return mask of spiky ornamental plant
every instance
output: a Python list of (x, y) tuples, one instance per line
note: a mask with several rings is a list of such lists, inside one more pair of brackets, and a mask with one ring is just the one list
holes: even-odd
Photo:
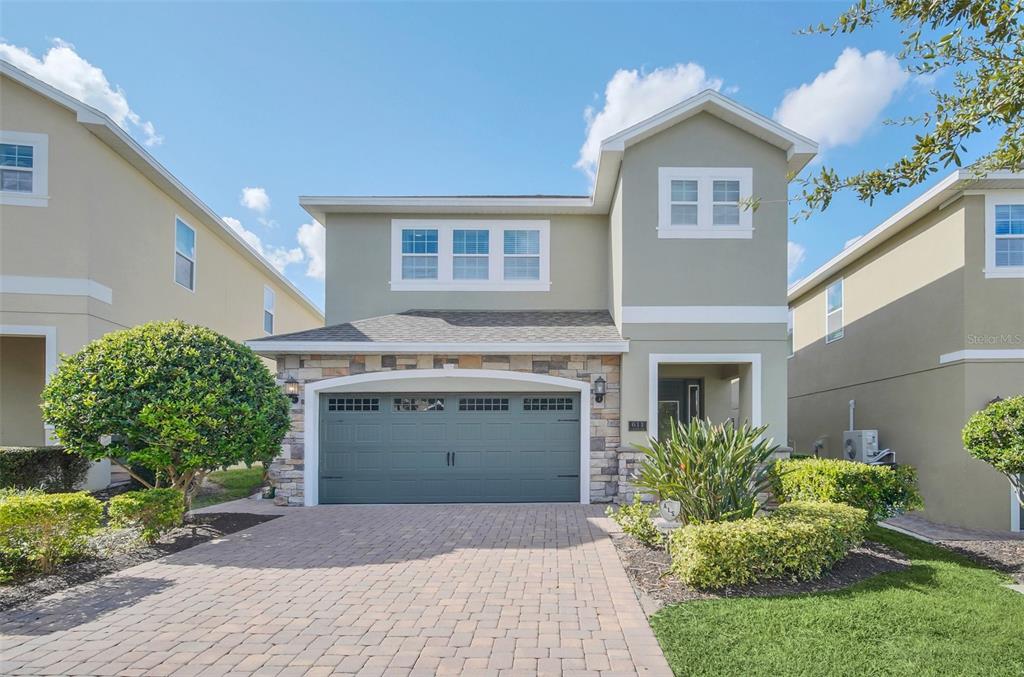
[(639, 489), (655, 494), (660, 498), (680, 501), (680, 518), (687, 523), (730, 520), (754, 516), (759, 508), (757, 495), (768, 490), (769, 482), (767, 462), (778, 447), (763, 437), (768, 426), (754, 427), (746, 423), (737, 429), (731, 421), (716, 425), (704, 419), (693, 419), (687, 424), (679, 423), (674, 426), (668, 439), (660, 440), (651, 439), (649, 445), (639, 449), (645, 454), (633, 482)]

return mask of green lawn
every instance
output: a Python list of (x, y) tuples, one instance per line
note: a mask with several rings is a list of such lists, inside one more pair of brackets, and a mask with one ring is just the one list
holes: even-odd
[(198, 508), (247, 497), (256, 492), (262, 484), (263, 469), (262, 465), (257, 464), (250, 468), (235, 468), (212, 472), (207, 476), (207, 480), (200, 492), (192, 501), (192, 509)]
[(664, 608), (650, 622), (676, 675), (806, 675), (810, 676), (941, 675), (1024, 675), (1024, 595), (1001, 586), (1010, 579), (972, 563), (945, 550), (884, 529), (875, 529), (869, 537), (901, 550), (913, 560), (911, 568), (882, 575), (837, 592), (765, 599), (752, 598), (695, 602)]

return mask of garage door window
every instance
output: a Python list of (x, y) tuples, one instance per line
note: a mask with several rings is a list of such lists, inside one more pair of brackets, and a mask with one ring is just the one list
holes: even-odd
[(483, 398), (460, 398), (459, 403), (459, 411), (509, 411), (509, 398), (491, 398), (485, 397)]
[(328, 411), (379, 411), (379, 399), (375, 398), (335, 398), (328, 398)]
[(393, 404), (395, 412), (435, 412), (444, 411), (446, 401), (442, 398), (394, 398)]
[(571, 411), (573, 408), (573, 402), (572, 398), (562, 397), (541, 397), (539, 398), (524, 398), (523, 407), (524, 411)]

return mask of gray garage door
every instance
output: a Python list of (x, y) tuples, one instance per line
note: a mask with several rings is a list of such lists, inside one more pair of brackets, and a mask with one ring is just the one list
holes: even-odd
[(322, 394), (320, 404), (319, 501), (325, 503), (542, 502), (579, 501), (580, 431), (578, 394), (458, 393), (344, 394)]

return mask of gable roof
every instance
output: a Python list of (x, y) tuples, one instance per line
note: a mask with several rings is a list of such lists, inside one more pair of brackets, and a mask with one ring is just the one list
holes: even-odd
[(233, 248), (275, 280), (292, 296), (323, 320), (323, 313), (316, 304), (275, 268), (212, 210), (185, 186), (107, 115), (0, 59), (0, 74), (76, 114), (76, 120), (167, 194), (188, 208)]
[(904, 229), (916, 222), (927, 213), (940, 208), (960, 195), (966, 190), (1005, 189), (1024, 189), (1024, 172), (996, 171), (982, 177), (975, 176), (971, 169), (965, 168), (954, 171), (887, 219), (804, 278), (791, 285), (788, 290), (788, 301), (791, 303), (852, 264)]
[(714, 90), (705, 90), (602, 141), (598, 168), (593, 194), (583, 196), (299, 196), (299, 204), (316, 219), (323, 222), (326, 213), (453, 213), (534, 214), (539, 213), (608, 214), (623, 155), (627, 148), (700, 113), (708, 113), (785, 151), (790, 172), (796, 176), (816, 154), (819, 147), (815, 142), (761, 115)]

